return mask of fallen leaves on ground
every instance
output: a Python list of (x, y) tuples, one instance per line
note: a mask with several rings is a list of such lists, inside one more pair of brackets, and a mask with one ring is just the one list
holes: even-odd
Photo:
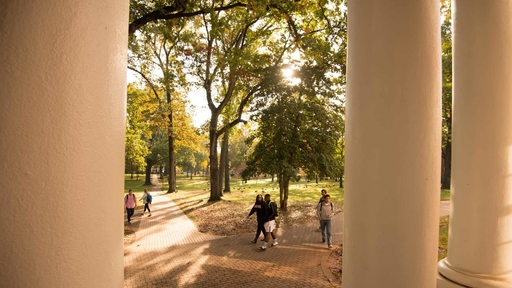
[[(227, 236), (238, 235), (252, 232), (256, 232), (257, 222), (255, 212), (248, 220), (247, 217), (253, 204), (249, 203), (243, 204), (222, 200), (206, 205), (203, 201), (191, 206), (198, 206), (193, 208), (189, 205), (186, 210), (191, 210), (188, 215), (196, 224), (200, 232), (220, 236)], [(315, 212), (315, 204), (309, 205), (289, 205), (287, 211), (279, 211), (279, 225), (295, 225), (317, 220)]]
[(328, 258), (327, 263), (331, 272), (337, 279), (341, 279), (342, 275), (342, 258), (343, 248), (341, 243), (339, 246), (335, 246), (335, 247), (331, 252)]

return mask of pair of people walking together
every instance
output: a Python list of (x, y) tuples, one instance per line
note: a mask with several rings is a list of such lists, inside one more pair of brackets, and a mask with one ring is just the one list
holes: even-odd
[[(131, 223), (131, 218), (134, 214), (134, 211), (137, 206), (137, 198), (135, 194), (134, 195), (132, 189), (129, 189), (128, 194), (125, 196), (124, 201), (124, 206), (125, 210), (127, 213), (127, 219), (128, 223)], [(142, 213), (143, 216), (146, 211), (146, 209), (149, 213), (148, 217), (151, 216), (151, 211), (148, 205), (152, 203), (152, 196), (148, 191), (147, 189), (144, 189), (144, 193), (140, 200), (138, 201), (143, 201), (144, 206), (144, 210)]]
[[(258, 218), (258, 228), (256, 234), (255, 239), (250, 242), (256, 243), (259, 236), (261, 232), (263, 232), (264, 238), (264, 242), (263, 246), (259, 247), (260, 250), (265, 251), (271, 236), (273, 240), (272, 246), (278, 245), (276, 230), (276, 217), (278, 217), (278, 213), (277, 204), (270, 200), (270, 194), (266, 194), (263, 202), (261, 194), (256, 197), (256, 201), (248, 216), (249, 218), (256, 210)], [(263, 223), (263, 225), (260, 224)]]

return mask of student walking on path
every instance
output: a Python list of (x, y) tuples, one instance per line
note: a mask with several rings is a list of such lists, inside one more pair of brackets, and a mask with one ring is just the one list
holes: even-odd
[(144, 210), (142, 213), (143, 216), (146, 211), (146, 209), (149, 213), (148, 217), (152, 216), (151, 215), (151, 211), (148, 205), (152, 203), (152, 196), (148, 191), (145, 187), (143, 195), (139, 201), (143, 201), (144, 206)]
[(266, 221), (264, 225), (266, 232), (264, 243), (259, 249), (263, 251), (267, 250), (267, 245), (270, 239), (271, 235), (273, 239), (272, 247), (278, 245), (277, 239), (277, 235), (275, 231), (276, 227), (276, 220), (275, 220), (278, 215), (277, 204), (270, 200), (270, 194), (266, 194), (264, 199), (265, 201), (265, 215)]
[[(321, 196), (317, 205), (317, 206), (322, 203), (324, 202), (324, 198), (327, 193), (326, 189), (322, 189), (321, 192), (322, 196)], [(321, 218), (319, 222), (319, 227), (317, 231), (320, 232), (322, 230), (321, 225)]]
[(333, 204), (330, 200), (330, 195), (326, 194), (324, 197), (324, 202), (319, 203), (317, 207), (317, 215), (320, 219), (322, 236), (322, 242), (325, 243), (327, 238), (328, 248), (332, 248), (331, 219), (334, 215), (334, 209)]
[(124, 201), (124, 206), (127, 213), (127, 217), (128, 223), (131, 223), (131, 216), (133, 216), (136, 205), (137, 207), (137, 202), (136, 195), (134, 195), (132, 189), (129, 189), (128, 194), (125, 196)]
[(263, 234), (264, 239), (266, 235), (266, 229), (265, 231), (264, 223), (266, 222), (265, 215), (265, 207), (266, 203), (263, 200), (263, 196), (259, 193), (256, 197), (255, 203), (248, 216), (246, 217), (249, 218), (255, 211), (257, 215), (257, 229), (256, 234), (254, 240), (250, 241), (253, 243), (256, 243), (262, 231)]

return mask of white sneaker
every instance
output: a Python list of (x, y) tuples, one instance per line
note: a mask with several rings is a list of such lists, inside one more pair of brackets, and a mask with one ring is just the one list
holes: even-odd
[(264, 251), (266, 251), (266, 247), (265, 246), (261, 246), (260, 248), (259, 246), (259, 250)]
[(278, 244), (277, 240), (276, 242), (275, 240), (271, 245), (271, 247), (277, 246)]

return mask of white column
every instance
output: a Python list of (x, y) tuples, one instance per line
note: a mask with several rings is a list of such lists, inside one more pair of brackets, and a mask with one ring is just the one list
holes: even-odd
[(434, 287), (436, 283), (440, 188), (441, 130), (441, 62), (439, 1), (425, 0), (402, 0), (392, 1), (370, 0), (349, 1), (347, 119), (345, 213), (343, 267), (343, 287), (349, 288), (378, 287)]
[(0, 287), (123, 287), (123, 187), (127, 32), (129, 0), (35, 0), (30, 1), (0, 1), (0, 123), (0, 150), (2, 154), (0, 169), (2, 188), (0, 216)]
[[(471, 287), (512, 287), (512, 1), (453, 1), (454, 24), (453, 117), (453, 145), (451, 199), (451, 211), (448, 256), (439, 263), (439, 271), (443, 276), (456, 283)], [(444, 281), (440, 281), (439, 287), (444, 287)]]

